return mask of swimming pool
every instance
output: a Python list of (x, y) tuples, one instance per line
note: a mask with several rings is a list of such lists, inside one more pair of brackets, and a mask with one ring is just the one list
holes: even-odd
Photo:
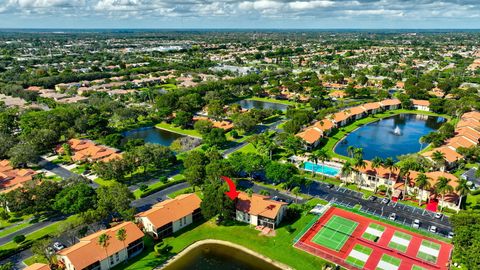
[(340, 169), (326, 165), (320, 164), (315, 164), (311, 162), (305, 162), (304, 165), (304, 169), (308, 171), (312, 171), (313, 170), (314, 172), (322, 174), (333, 177), (337, 176), (340, 172)]

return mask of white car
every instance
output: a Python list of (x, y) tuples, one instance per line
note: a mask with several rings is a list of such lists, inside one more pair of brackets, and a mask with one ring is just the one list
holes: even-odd
[(451, 239), (454, 237), (454, 232), (449, 232), (447, 236), (450, 240)]
[(415, 219), (412, 224), (412, 227), (415, 228), (419, 228), (420, 227), (420, 223), (419, 219)]
[(438, 212), (435, 213), (435, 218), (439, 219), (444, 215), (442, 213)]
[(396, 213), (391, 213), (389, 217), (390, 220), (395, 221), (396, 219)]
[(437, 231), (437, 227), (433, 225), (431, 227), (430, 225), (429, 231), (433, 233), (436, 233)]
[(59, 251), (65, 248), (65, 247), (62, 243), (58, 242), (56, 242), (53, 244), (53, 248), (57, 251)]

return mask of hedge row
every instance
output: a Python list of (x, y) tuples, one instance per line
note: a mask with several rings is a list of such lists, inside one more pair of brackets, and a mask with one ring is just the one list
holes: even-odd
[(178, 184), (185, 182), (185, 180), (183, 179), (179, 180), (176, 180), (168, 182), (165, 184), (159, 187), (147, 190), (143, 192), (140, 196), (140, 198), (143, 198), (148, 196), (159, 191), (163, 190), (167, 188), (175, 185)]

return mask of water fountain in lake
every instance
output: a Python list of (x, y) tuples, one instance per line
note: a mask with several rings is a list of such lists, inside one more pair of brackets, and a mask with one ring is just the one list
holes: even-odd
[(397, 126), (396, 126), (393, 132), (394, 135), (400, 136), (401, 135), (401, 131), (399, 127)]

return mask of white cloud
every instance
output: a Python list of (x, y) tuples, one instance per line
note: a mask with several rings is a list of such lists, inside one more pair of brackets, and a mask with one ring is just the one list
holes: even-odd
[(332, 1), (296, 1), (288, 4), (290, 8), (294, 9), (295, 10), (306, 10), (325, 7), (330, 7), (335, 5), (336, 4)]

